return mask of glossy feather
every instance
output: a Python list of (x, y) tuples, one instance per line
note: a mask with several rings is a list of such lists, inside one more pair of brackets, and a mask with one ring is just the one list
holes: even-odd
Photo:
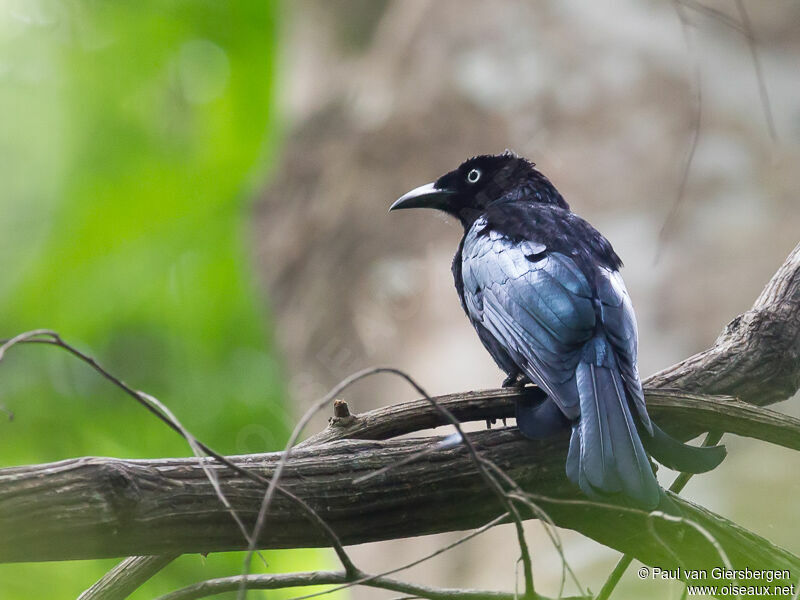
[(715, 467), (725, 457), (725, 448), (695, 448), (675, 441), (650, 421), (637, 367), (637, 330), (633, 307), (619, 272), (622, 263), (609, 242), (587, 222), (574, 214), (552, 183), (527, 160), (509, 152), (472, 158), (434, 182), (407, 193), (393, 204), (391, 209), (431, 207), (455, 216), (465, 229), (452, 265), (454, 281), (463, 308), (491, 356), (507, 376), (506, 383), (531, 380), (548, 395), (544, 402), (518, 401), (516, 410), (517, 424), (523, 434), (533, 438), (546, 437), (571, 426), (572, 432), (566, 464), (567, 476), (592, 498), (627, 500), (649, 509), (659, 504), (661, 496), (646, 450), (668, 467), (699, 473)]

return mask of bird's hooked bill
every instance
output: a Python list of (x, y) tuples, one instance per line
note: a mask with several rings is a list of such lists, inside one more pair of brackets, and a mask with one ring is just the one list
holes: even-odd
[(402, 196), (391, 205), (390, 211), (402, 209), (415, 208), (429, 208), (440, 209), (446, 207), (449, 197), (455, 193), (449, 190), (436, 188), (434, 183), (429, 183), (418, 187), (408, 192)]

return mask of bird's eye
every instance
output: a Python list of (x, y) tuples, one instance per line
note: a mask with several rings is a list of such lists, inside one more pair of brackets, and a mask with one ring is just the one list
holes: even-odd
[(480, 170), (476, 169), (473, 169), (468, 172), (467, 176), (467, 180), (468, 182), (473, 184), (477, 182), (480, 178), (481, 174)]

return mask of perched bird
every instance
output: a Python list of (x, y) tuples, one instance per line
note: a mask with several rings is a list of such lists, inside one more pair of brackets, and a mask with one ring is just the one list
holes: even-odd
[(588, 497), (620, 501), (649, 509), (659, 505), (661, 492), (645, 449), (666, 467), (697, 474), (715, 468), (725, 457), (725, 447), (702, 448), (685, 445), (665, 434), (649, 417), (637, 368), (637, 329), (633, 307), (619, 272), (622, 262), (607, 239), (583, 219), (572, 212), (564, 198), (533, 163), (508, 151), (502, 154), (473, 157), (434, 182), (412, 190), (397, 200), (390, 210), (424, 207), (442, 210), (462, 222), (464, 232), (451, 268), (462, 306), (484, 346), (507, 377), (504, 386), (534, 383), (548, 395), (542, 403), (518, 402), (517, 425), (526, 437), (540, 439), (572, 427), (566, 466), (567, 475)]

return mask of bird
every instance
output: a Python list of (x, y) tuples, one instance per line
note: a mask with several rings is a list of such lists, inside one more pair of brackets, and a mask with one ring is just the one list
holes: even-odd
[(433, 182), (413, 189), (396, 200), (389, 209), (434, 208), (459, 220), (464, 231), (451, 266), (460, 303), (485, 348), (506, 376), (502, 386), (522, 387), (533, 382), (547, 395), (543, 401), (516, 401), (516, 425), (526, 438), (543, 439), (571, 429), (565, 467), (567, 478), (591, 499), (615, 502), (651, 510), (659, 505), (664, 497), (648, 455), (670, 469), (693, 473), (707, 472), (720, 464), (726, 453), (724, 446), (696, 447), (679, 442), (660, 429), (649, 416), (638, 370), (638, 331), (632, 303), (620, 273), (622, 262), (609, 241), (588, 222), (576, 214), (548, 178), (530, 161), (508, 150), (500, 154), (474, 156)]

